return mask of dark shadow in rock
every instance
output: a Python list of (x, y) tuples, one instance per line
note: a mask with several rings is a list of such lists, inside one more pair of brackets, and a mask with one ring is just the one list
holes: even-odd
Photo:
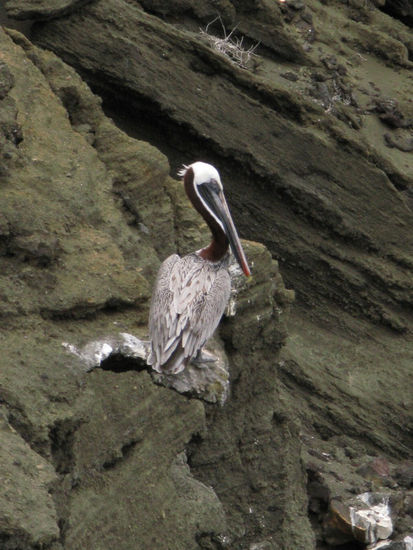
[(146, 363), (143, 359), (126, 357), (120, 354), (112, 354), (106, 359), (101, 363), (100, 368), (103, 370), (109, 371), (117, 373), (121, 373), (131, 371), (142, 371), (148, 369), (148, 367)]
[(345, 544), (343, 545), (333, 547), (336, 549), (334, 550), (360, 550), (365, 549), (365, 545), (362, 544), (355, 541), (353, 541)]
[(200, 159), (214, 164), (218, 164), (219, 155), (213, 152), (207, 139), (202, 139), (199, 135), (195, 135), (185, 124), (176, 124), (166, 113), (162, 113), (161, 108), (150, 99), (131, 94), (124, 90), (115, 97), (111, 91), (90, 83), (90, 78), (88, 78), (89, 84), (94, 92), (102, 98), (102, 107), (106, 115), (111, 118), (117, 127), (133, 138), (149, 142), (167, 156), (171, 167), (171, 176), (176, 177), (177, 170), (181, 168), (183, 162), (192, 162), (192, 159)]
[(66, 474), (71, 472), (74, 464), (73, 446), (74, 442), (74, 434), (79, 426), (79, 422), (74, 422), (70, 420), (57, 421), (50, 429), (49, 436), (54, 467), (59, 474)]
[(133, 440), (128, 442), (121, 448), (119, 456), (115, 456), (106, 462), (102, 465), (103, 470), (109, 470), (114, 468), (118, 464), (122, 461), (130, 456), (134, 449), (136, 445), (140, 440)]
[(398, 19), (408, 26), (413, 27), (413, 5), (411, 0), (386, 0), (385, 4), (382, 8), (381, 7), (382, 11), (395, 18)]

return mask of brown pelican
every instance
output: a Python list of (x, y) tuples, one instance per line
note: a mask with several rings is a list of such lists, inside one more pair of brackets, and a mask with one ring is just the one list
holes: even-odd
[(229, 245), (239, 265), (246, 276), (251, 276), (248, 264), (226, 202), (219, 173), (212, 165), (201, 162), (195, 162), (189, 166), (185, 166), (178, 174), (183, 177), (184, 188), (192, 204), (208, 224), (212, 234), (212, 240), (209, 246), (181, 258), (176, 254), (169, 256), (161, 265), (154, 288), (149, 317), (149, 327), (151, 343), (151, 351), (147, 362), (158, 372), (176, 374), (183, 370), (192, 359), (200, 361), (205, 359), (202, 349), (205, 343), (212, 335), (218, 325), (227, 304), (230, 294), (230, 276), (228, 272)]

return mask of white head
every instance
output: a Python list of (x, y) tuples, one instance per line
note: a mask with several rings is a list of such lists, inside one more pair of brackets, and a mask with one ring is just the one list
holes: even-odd
[(215, 167), (210, 164), (198, 161), (188, 166), (184, 165), (182, 169), (178, 173), (179, 176), (183, 177), (188, 169), (192, 168), (194, 175), (194, 184), (198, 186), (213, 180), (217, 182), (221, 190), (223, 190), (223, 188), (219, 173)]
[(225, 229), (222, 220), (217, 214), (214, 208), (211, 208), (211, 203), (207, 200), (205, 194), (210, 187), (214, 188), (215, 193), (220, 193), (222, 202), (226, 200), (223, 195), (223, 188), (219, 173), (215, 167), (205, 162), (197, 161), (188, 166), (184, 166), (177, 174), (183, 177), (191, 168), (193, 175), (192, 184), (195, 192), (204, 207), (220, 226), (225, 233)]

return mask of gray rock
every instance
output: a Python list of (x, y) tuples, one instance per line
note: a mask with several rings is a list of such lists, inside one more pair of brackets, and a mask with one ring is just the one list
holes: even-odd
[(192, 363), (182, 372), (177, 375), (164, 375), (153, 372), (152, 375), (154, 380), (158, 383), (173, 388), (180, 393), (187, 394), (199, 397), (210, 403), (216, 403), (222, 406), (227, 400), (230, 390), (230, 377), (227, 358), (224, 350), (218, 342), (215, 341), (206, 346), (206, 350), (212, 354), (215, 360), (211, 362), (199, 363)]
[(403, 487), (407, 489), (413, 488), (413, 461), (405, 461), (400, 464), (396, 467), (394, 471), (394, 475), (398, 483)]
[(79, 8), (81, 6), (91, 1), (92, 0), (23, 0), (5, 0), (5, 6), (9, 17), (21, 20), (28, 19), (49, 19), (55, 17), (61, 16)]
[[(158, 383), (174, 389), (180, 393), (193, 395), (201, 398), (208, 402), (224, 404), (228, 396), (229, 390), (229, 379), (228, 362), (223, 348), (217, 341), (207, 347), (208, 351), (212, 354), (216, 360), (211, 362), (191, 364), (179, 375), (164, 375), (152, 372), (153, 379)], [(127, 333), (122, 333), (117, 336), (111, 336), (95, 341), (89, 342), (80, 349), (71, 343), (63, 342), (63, 347), (69, 352), (78, 357), (87, 372), (102, 366), (102, 363), (112, 357), (137, 359), (136, 370), (145, 368), (149, 350), (150, 343)]]
[(359, 501), (355, 506), (350, 508), (350, 516), (352, 525), (356, 528), (361, 529), (366, 533), (364, 542), (368, 544), (376, 543), (379, 540), (384, 540), (389, 538), (393, 531), (393, 524), (391, 516), (391, 512), (389, 502), (389, 494), (385, 495), (370, 493), (365, 493), (357, 496)]
[(16, 548), (42, 546), (47, 546), (58, 540), (60, 533), (58, 525), (58, 517), (50, 490), (57, 481), (57, 477), (52, 465), (29, 446), (12, 427), (8, 422), (7, 414), (0, 418), (0, 434), (1, 439), (0, 452), (1, 475), (0, 494), (0, 512), (1, 534), (2, 540), (6, 540), (9, 548)]
[(95, 368), (100, 367), (102, 363), (112, 355), (120, 355), (127, 358), (139, 359), (141, 363), (145, 364), (149, 351), (149, 343), (142, 341), (130, 334), (126, 333), (122, 333), (117, 337), (106, 337), (96, 341), (89, 342), (79, 349), (74, 345), (70, 343), (64, 342), (62, 344), (65, 349), (79, 358), (87, 372)]
[(411, 550), (413, 547), (413, 537), (407, 536), (402, 539), (404, 540), (394, 541), (389, 540), (387, 541), (382, 541), (369, 547), (369, 550)]
[(10, 90), (14, 85), (14, 78), (9, 68), (4, 62), (0, 62), (0, 100), (4, 99)]
[(372, 493), (367, 492), (356, 496), (358, 497), (348, 499), (343, 502), (336, 500), (331, 500), (329, 515), (326, 522), (326, 539), (330, 544), (335, 545), (351, 540), (360, 542), (365, 544), (372, 545), (387, 539), (392, 535), (393, 529), (393, 523), (391, 515), (390, 500), (390, 494)]

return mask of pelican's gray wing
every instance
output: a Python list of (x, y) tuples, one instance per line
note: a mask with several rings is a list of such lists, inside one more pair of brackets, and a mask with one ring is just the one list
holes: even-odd
[(151, 343), (151, 351), (147, 363), (155, 367), (159, 367), (162, 363), (163, 350), (169, 338), (169, 327), (173, 322), (174, 315), (171, 309), (173, 298), (173, 292), (171, 289), (171, 272), (175, 264), (180, 262), (180, 258), (177, 254), (173, 254), (166, 259), (161, 265), (159, 269), (156, 281), (153, 288), (149, 317), (149, 332)]
[(181, 259), (176, 255), (169, 257), (162, 265), (159, 272), (152, 299), (149, 327), (152, 345), (152, 352), (148, 361), (156, 371), (180, 372), (196, 354), (215, 330), (219, 322), (228, 301), (230, 292), (230, 278), (226, 269), (205, 261), (195, 254), (191, 254)]
[(204, 276), (211, 279), (210, 285), (207, 292), (201, 292), (194, 301), (191, 308), (192, 312), (182, 333), (182, 346), (184, 349), (184, 356), (192, 359), (204, 345), (207, 340), (212, 336), (220, 321), (228, 302), (230, 295), (231, 282), (228, 271), (224, 268), (217, 270), (211, 268), (211, 264), (205, 263), (204, 270)]

